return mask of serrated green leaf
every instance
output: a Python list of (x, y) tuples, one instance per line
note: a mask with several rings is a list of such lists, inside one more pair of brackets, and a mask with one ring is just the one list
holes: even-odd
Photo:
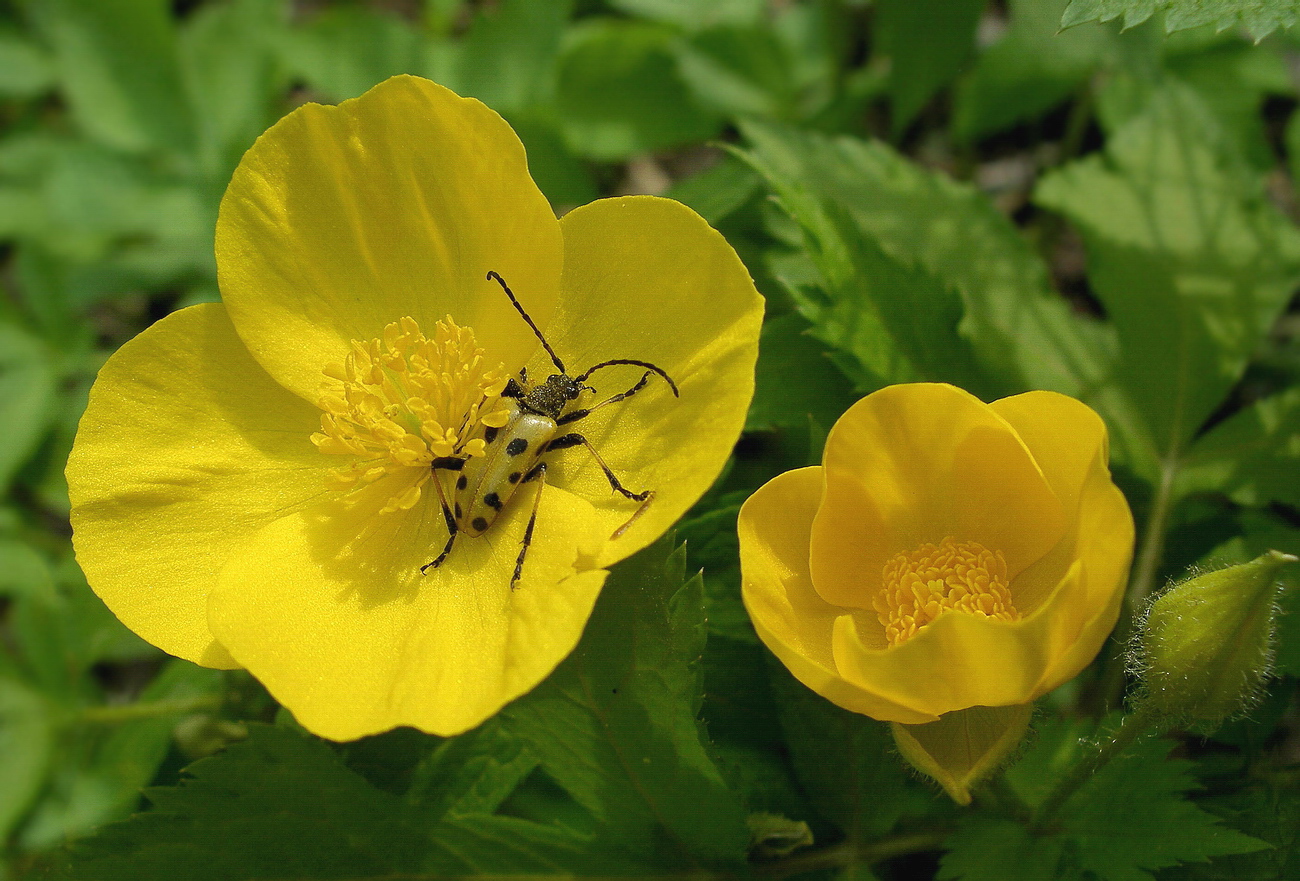
[(575, 153), (603, 160), (615, 160), (709, 138), (721, 130), (722, 118), (715, 112), (700, 105), (680, 78), (673, 50), (675, 35), (670, 29), (644, 22), (589, 18), (568, 29), (559, 63), (556, 107), (568, 144)]
[(1123, 351), (1114, 376), (1129, 403), (1130, 413), (1120, 421), (1131, 423), (1129, 441), (1146, 464), (1142, 470), (1153, 475), (1156, 459), (1174, 460), (1240, 376), (1256, 347), (1284, 307), (1300, 275), (1300, 233), (1264, 197), (1260, 180), (1232, 158), (1214, 122), (1194, 93), (1173, 85), (1110, 138), (1105, 156), (1092, 156), (1051, 173), (1040, 182), (1035, 200), (1069, 217), (1083, 235), (1088, 248), (1089, 279), (1118, 334)]
[(1068, 836), (1077, 842), (1080, 867), (1110, 881), (1151, 881), (1150, 871), (1187, 862), (1202, 861), (1218, 855), (1247, 853), (1264, 848), (1267, 844), (1219, 824), (1216, 818), (1195, 806), (1183, 794), (1195, 786), (1190, 762), (1168, 758), (1172, 744), (1164, 740), (1152, 739), (1136, 745), (1101, 769), (1067, 803), (1062, 815)]
[(190, 779), (178, 788), (149, 790), (152, 809), (76, 845), (52, 878), (148, 881), (184, 877), (192, 881), (227, 881), (232, 878), (270, 879), (364, 877), (419, 870), (428, 840), (404, 815), (399, 799), (376, 789), (343, 767), (326, 744), (285, 729), (251, 726), (249, 738), (217, 756), (197, 762), (189, 769)]
[[(824, 251), (815, 257), (820, 268), (838, 266), (838, 280), (855, 283), (853, 261), (877, 258), (869, 252), (854, 254), (858, 243), (869, 243), (894, 265), (894, 271), (947, 305), (939, 316), (915, 315), (915, 330), (929, 323), (942, 334), (926, 344), (937, 346), (953, 339), (950, 290), (961, 296), (956, 336), (971, 350), (982, 379), (972, 390), (991, 398), (1031, 387), (1052, 389), (1077, 396), (1104, 377), (1112, 347), (1107, 328), (1081, 321), (1050, 288), (1046, 267), (1015, 228), (982, 193), (912, 163), (884, 145), (744, 123), (742, 129), (753, 146), (750, 156), (788, 209), (802, 217), (802, 225), (816, 229)], [(865, 312), (851, 330), (859, 336), (853, 351), (878, 361), (891, 351), (878, 342), (885, 329), (881, 320)], [(913, 305), (899, 296), (887, 305), (901, 323)]]
[[(1152, 871), (1223, 855), (1249, 853), (1269, 845), (1221, 824), (1216, 817), (1200, 809), (1186, 795), (1197, 786), (1190, 762), (1168, 756), (1174, 744), (1165, 739), (1149, 738), (1138, 741), (1102, 767), (1069, 798), (1057, 815), (1054, 830), (1038, 842), (1041, 847), (1064, 845), (1072, 855), (1072, 865), (1105, 881), (1152, 881)], [(1010, 783), (1030, 805), (1038, 805), (1055, 784), (1077, 763), (1086, 748), (1087, 723), (1055, 720), (1042, 727), (1022, 759), (1007, 774)]]
[(78, 123), (89, 135), (109, 146), (127, 151), (170, 150), (187, 155), (194, 147), (194, 121), (182, 89), (173, 21), (167, 0), (52, 0), (27, 6), (53, 50), (60, 86)]
[(1244, 26), (1257, 41), (1280, 27), (1290, 28), (1300, 15), (1300, 3), (1295, 0), (1072, 0), (1061, 19), (1061, 28), (1067, 28), (1087, 22), (1111, 20), (1122, 17), (1125, 28), (1135, 27), (1158, 13), (1163, 13), (1166, 31), (1171, 32), (1208, 25), (1220, 30), (1239, 25)]
[(733, 117), (755, 116), (779, 119), (792, 119), (798, 116), (799, 88), (786, 48), (775, 29), (764, 27), (741, 28), (732, 27), (711, 29), (677, 44), (677, 57), (683, 79), (703, 101), (720, 112)]
[(890, 56), (891, 62), (888, 89), (891, 101), (892, 126), (895, 133), (902, 132), (937, 91), (955, 78), (974, 51), (976, 29), (987, 0), (876, 0), (877, 49)]
[(697, 715), (702, 697), (700, 658), (706, 633), (699, 577), (683, 582), (684, 553), (668, 554), (669, 540), (664, 540), (615, 568), (604, 588), (580, 645), (539, 688), (502, 711), (507, 725), (541, 761), (541, 768), (593, 817), (591, 851), (649, 861), (661, 871), (740, 866), (749, 838), (743, 811), (708, 755)]

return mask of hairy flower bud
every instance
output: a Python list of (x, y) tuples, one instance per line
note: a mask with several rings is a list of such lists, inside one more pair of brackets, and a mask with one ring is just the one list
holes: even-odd
[(1146, 700), (1159, 711), (1187, 726), (1208, 731), (1252, 704), (1270, 668), (1279, 570), (1299, 559), (1273, 550), (1250, 562), (1203, 574), (1170, 588), (1152, 602), (1137, 636), (1132, 665), (1144, 684)]

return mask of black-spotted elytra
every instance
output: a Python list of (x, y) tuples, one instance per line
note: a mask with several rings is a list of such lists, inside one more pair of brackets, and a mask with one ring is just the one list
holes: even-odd
[[(510, 584), (512, 590), (517, 587), (534, 531), (547, 465), (543, 456), (553, 451), (584, 445), (603, 471), (613, 491), (641, 505), (610, 538), (618, 538), (642, 514), (654, 498), (654, 490), (631, 491), (625, 488), (589, 440), (578, 432), (560, 430), (583, 419), (600, 408), (626, 400), (642, 390), (654, 374), (666, 381), (675, 396), (680, 397), (677, 385), (665, 371), (651, 362), (631, 359), (606, 359), (573, 378), (499, 273), (490, 270), (485, 278), (498, 284), (536, 336), (558, 371), (539, 384), (530, 384), (525, 369), (509, 381), (501, 394), (511, 402), (507, 423), (500, 428), (487, 428), (483, 435), (486, 446), (484, 456), (447, 456), (432, 461), (433, 480), (449, 535), (444, 548), (435, 559), (421, 567), (422, 574), (443, 564), (459, 535), (478, 536), (486, 532), (521, 485), (536, 482), (537, 489)], [(618, 365), (639, 366), (646, 371), (631, 388), (588, 407), (571, 408), (584, 391), (596, 392), (584, 384), (597, 370)], [(437, 471), (457, 473), (450, 504)]]

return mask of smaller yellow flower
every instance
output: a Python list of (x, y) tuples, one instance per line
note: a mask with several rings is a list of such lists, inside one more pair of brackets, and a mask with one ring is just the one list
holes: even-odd
[(878, 719), (910, 725), (927, 724), (954, 710), (1023, 705), (1073, 677), (1093, 659), (1117, 619), (1135, 534), (1125, 499), (1109, 477), (1107, 432), (1100, 418), (1084, 404), (1052, 392), (1032, 392), (985, 404), (962, 390), (937, 383), (888, 387), (863, 399), (840, 418), (828, 437), (822, 465), (788, 472), (769, 482), (746, 502), (738, 518), (745, 603), (760, 637), (801, 681), (836, 704)]

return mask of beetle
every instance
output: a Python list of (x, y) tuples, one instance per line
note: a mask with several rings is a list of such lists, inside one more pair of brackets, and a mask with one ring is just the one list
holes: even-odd
[[(644, 389), (654, 374), (664, 379), (675, 397), (680, 397), (678, 386), (665, 370), (650, 362), (632, 359), (610, 359), (594, 365), (576, 377), (568, 375), (567, 368), (500, 275), (490, 270), (485, 278), (498, 284), (538, 339), (558, 371), (539, 384), (530, 383), (525, 367), (509, 381), (500, 395), (512, 401), (507, 421), (503, 427), (484, 429), (485, 455), (473, 457), (458, 455), (435, 458), (430, 465), (449, 539), (437, 557), (419, 568), (422, 574), (441, 565), (450, 553), (458, 535), (479, 536), (488, 530), (520, 485), (536, 481), (538, 485), (510, 584), (512, 590), (516, 589), (533, 535), (547, 467), (543, 457), (549, 452), (584, 446), (601, 468), (613, 491), (641, 505), (610, 538), (617, 539), (639, 518), (654, 498), (654, 490), (630, 491), (621, 482), (588, 439), (579, 432), (560, 430), (581, 420), (604, 407), (628, 399)], [(569, 409), (584, 391), (597, 391), (584, 383), (598, 370), (617, 365), (638, 366), (646, 371), (632, 387), (592, 406)], [(438, 474), (439, 470), (458, 474), (450, 505)]]

